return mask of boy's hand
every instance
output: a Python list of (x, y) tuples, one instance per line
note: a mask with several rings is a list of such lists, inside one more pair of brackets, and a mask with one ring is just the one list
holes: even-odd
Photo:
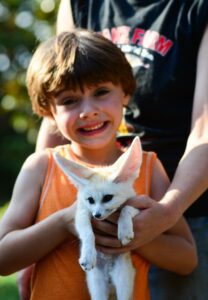
[(75, 202), (70, 206), (61, 210), (60, 212), (62, 215), (63, 224), (67, 232), (74, 234), (72, 235), (77, 235), (75, 228), (74, 221), (77, 206), (77, 202)]

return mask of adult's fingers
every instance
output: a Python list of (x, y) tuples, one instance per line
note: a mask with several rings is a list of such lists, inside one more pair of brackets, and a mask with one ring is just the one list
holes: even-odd
[(130, 244), (126, 245), (127, 246), (122, 246), (120, 241), (119, 240), (115, 238), (98, 236), (96, 235), (96, 249), (106, 254), (115, 255), (121, 254), (122, 253), (129, 252), (131, 249)]
[(155, 205), (156, 203), (157, 202), (148, 196), (146, 195), (139, 195), (141, 196), (136, 196), (131, 198), (126, 201), (125, 205), (129, 205), (142, 210), (142, 209), (146, 209), (151, 207)]
[(95, 234), (95, 237), (96, 245), (105, 247), (114, 248), (118, 248), (122, 247), (121, 243), (117, 238), (109, 236), (104, 236), (97, 234)]
[(170, 226), (170, 224), (171, 220), (169, 216), (168, 211), (165, 205), (155, 201), (154, 205), (148, 208), (142, 210), (139, 214), (135, 216), (134, 221), (134, 235), (135, 243), (138, 247), (142, 246), (151, 241), (157, 237), (163, 232), (167, 230)]
[(112, 255), (116, 255), (128, 252), (131, 250), (129, 248), (125, 246), (126, 247), (118, 247), (116, 248), (106, 247), (98, 245), (96, 247), (99, 251), (104, 253), (105, 254)]
[(112, 214), (107, 218), (108, 221), (114, 224), (118, 224), (117, 223), (120, 213), (120, 208), (118, 208), (118, 210)]
[(95, 219), (93, 219), (92, 222), (93, 228), (96, 233), (100, 233), (101, 235), (105, 235), (110, 236), (117, 237), (117, 228), (116, 224), (114, 224), (106, 220), (102, 221), (99, 221)]

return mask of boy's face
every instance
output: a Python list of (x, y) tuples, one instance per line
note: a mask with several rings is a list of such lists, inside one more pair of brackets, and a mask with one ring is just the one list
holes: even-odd
[(57, 95), (55, 98), (55, 104), (52, 111), (54, 119), (58, 128), (63, 135), (72, 142), (72, 146), (83, 147), (89, 149), (98, 149), (105, 148), (110, 143), (115, 140), (116, 133), (122, 119), (123, 109), (123, 105), (127, 105), (129, 100), (129, 96), (125, 95), (121, 87), (110, 82), (106, 82), (92, 87), (85, 87), (84, 92), (79, 89), (74, 91), (72, 90), (65, 90)]

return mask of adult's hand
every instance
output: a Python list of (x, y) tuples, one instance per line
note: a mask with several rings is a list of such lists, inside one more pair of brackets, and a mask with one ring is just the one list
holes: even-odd
[(167, 205), (161, 202), (158, 202), (145, 195), (143, 195), (136, 198), (132, 199), (128, 201), (128, 204), (133, 206), (139, 208), (141, 202), (145, 202), (143, 210), (140, 207), (140, 212), (134, 219), (134, 230), (135, 236), (134, 241), (136, 248), (142, 246), (147, 243), (151, 241), (157, 237), (162, 233), (167, 230), (175, 224), (177, 220), (173, 219), (173, 215), (174, 216)]
[(127, 201), (126, 204), (131, 205), (136, 208), (139, 208), (140, 212), (135, 216), (133, 220), (134, 228), (134, 238), (127, 246), (122, 246), (120, 242), (117, 237), (117, 225), (118, 213), (113, 215), (106, 220), (102, 221), (93, 220), (94, 230), (95, 228), (96, 240), (97, 248), (101, 251), (105, 253), (112, 254), (116, 254), (123, 253), (127, 251), (133, 250), (153, 240), (154, 239), (173, 225), (174, 225), (175, 221), (173, 221), (169, 210), (165, 204), (156, 201), (145, 195), (133, 198)]

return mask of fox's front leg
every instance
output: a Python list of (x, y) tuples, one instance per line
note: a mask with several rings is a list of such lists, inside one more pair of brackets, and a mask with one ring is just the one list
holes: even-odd
[(89, 212), (86, 207), (83, 207), (83, 204), (79, 205), (79, 200), (78, 202), (77, 209), (75, 219), (75, 226), (81, 242), (81, 252), (79, 262), (81, 266), (84, 271), (88, 271), (92, 269), (95, 266), (96, 262), (95, 238), (91, 223), (91, 216)]
[(122, 208), (118, 221), (118, 238), (122, 244), (122, 245), (126, 245), (134, 238), (133, 223), (132, 219), (135, 216), (139, 213), (139, 210), (131, 206), (126, 205), (126, 206)]

